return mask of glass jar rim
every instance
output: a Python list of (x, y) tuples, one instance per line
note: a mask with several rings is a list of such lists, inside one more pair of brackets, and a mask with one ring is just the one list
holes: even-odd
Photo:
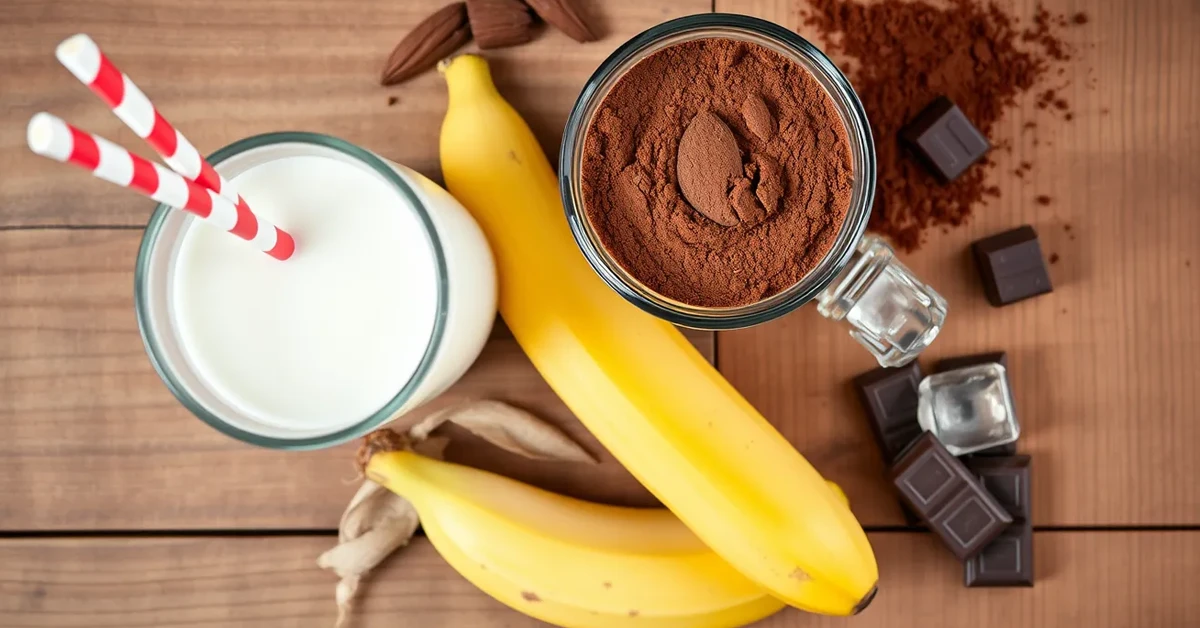
[(448, 267), (443, 246), (428, 208), (411, 185), (386, 162), (371, 152), (341, 139), (318, 133), (292, 131), (261, 134), (236, 141), (212, 153), (207, 159), (214, 167), (231, 158), (256, 149), (283, 144), (305, 144), (338, 152), (375, 172), (408, 203), (420, 221), (434, 257), (437, 283), (436, 311), (430, 337), (422, 358), (410, 377), (384, 406), (361, 421), (333, 432), (316, 436), (293, 438), (269, 436), (242, 429), (219, 417), (194, 398), (166, 364), (163, 350), (151, 332), (152, 322), (147, 290), (152, 253), (167, 218), (180, 209), (158, 203), (147, 224), (139, 249), (134, 272), (134, 303), (139, 330), (147, 355), (159, 377), (179, 402), (195, 416), (213, 428), (235, 439), (262, 447), (285, 450), (310, 450), (330, 447), (367, 434), (395, 417), (427, 377), (444, 338), (448, 308)]
[[(744, 15), (715, 13), (686, 16), (665, 22), (640, 33), (615, 50), (588, 79), (569, 116), (559, 155), (560, 193), (572, 235), (590, 265), (610, 288), (644, 311), (678, 325), (705, 330), (730, 330), (759, 324), (787, 314), (814, 299), (834, 279), (850, 259), (867, 226), (873, 203), (876, 180), (875, 147), (866, 112), (847, 78), (825, 54), (801, 36), (772, 22)], [(624, 73), (642, 60), (649, 49), (653, 51), (690, 40), (727, 38), (738, 32), (767, 39), (813, 74), (842, 114), (842, 123), (851, 139), (854, 177), (852, 200), (833, 247), (816, 268), (787, 289), (752, 304), (728, 308), (708, 308), (675, 301), (646, 288), (608, 254), (596, 235), (582, 203), (580, 171), (582, 151), (592, 120), (606, 96)]]

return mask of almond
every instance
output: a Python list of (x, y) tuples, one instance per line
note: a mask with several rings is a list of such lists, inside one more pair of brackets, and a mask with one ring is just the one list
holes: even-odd
[(539, 17), (578, 42), (589, 42), (598, 39), (595, 29), (591, 28), (583, 18), (583, 15), (573, 0), (525, 0)]
[(456, 2), (442, 8), (421, 22), (399, 42), (390, 55), (381, 74), (381, 84), (387, 86), (402, 82), (434, 66), (438, 61), (452, 53), (471, 39), (465, 2)]
[(512, 46), (526, 43), (532, 40), (534, 23), (527, 6), (519, 0), (466, 0), (466, 8), (471, 30), (480, 49), (491, 49)]
[(683, 195), (696, 211), (717, 223), (726, 226), (734, 226), (740, 223), (731, 204), (728, 194), (736, 182), (743, 179), (743, 168), (740, 151), (734, 134), (722, 119), (708, 110), (696, 115), (685, 130), (679, 142), (676, 165), (678, 184)]

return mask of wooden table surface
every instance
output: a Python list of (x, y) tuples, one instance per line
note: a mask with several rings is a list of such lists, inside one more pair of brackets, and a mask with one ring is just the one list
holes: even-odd
[[(133, 262), (150, 203), (32, 155), (24, 147), (24, 122), (43, 109), (148, 155), (147, 149), (53, 59), (54, 44), (73, 32), (88, 31), (204, 153), (254, 133), (294, 129), (336, 134), (438, 179), (436, 135), (445, 104), (443, 85), (433, 73), (388, 91), (375, 84), (380, 64), (396, 40), (430, 10), (424, 2), (389, 0), (59, 0), (0, 0), (0, 157), (0, 626), (330, 626), (334, 577), (315, 568), (315, 555), (333, 544), (339, 514), (352, 492), (351, 447), (304, 453), (273, 452), (234, 443), (191, 417), (159, 382), (143, 352), (132, 307)], [(812, 307), (750, 331), (690, 335), (734, 384), (828, 477), (844, 486), (878, 553), (882, 593), (869, 611), (849, 621), (784, 611), (762, 627), (1165, 626), (1200, 625), (1200, 598), (1190, 590), (1200, 575), (1200, 188), (1200, 6), (1193, 0), (1051, 0), (1050, 9), (1089, 12), (1090, 24), (1069, 32), (1080, 50), (1066, 94), (1076, 113), (1071, 124), (1043, 115), (1028, 97), (1000, 124), (1000, 135), (1017, 138), (1024, 122), (1036, 119), (1044, 142), (1015, 141), (995, 175), (1004, 193), (964, 228), (932, 235), (928, 246), (903, 260), (949, 299), (949, 325), (922, 361), (983, 350), (1006, 349), (1023, 430), (1021, 448), (1033, 455), (1037, 585), (1032, 590), (963, 589), (960, 565), (927, 534), (905, 527), (847, 380), (872, 366), (870, 358), (842, 330), (821, 322)], [(490, 54), (501, 89), (555, 153), (568, 110), (589, 73), (622, 41), (651, 25), (679, 15), (717, 10), (755, 14), (801, 30), (795, 1), (595, 0), (589, 6), (608, 36), (581, 46), (548, 31), (532, 45)], [(517, 401), (562, 426), (606, 459), (599, 469), (521, 460), (459, 433), (449, 456), (569, 494), (612, 503), (651, 505), (651, 497), (590, 438), (536, 374), (501, 325), (481, 359), (449, 396), (484, 395)], [(356, 625), (482, 628), (538, 625), (477, 592), (420, 540), (388, 561), (370, 585)], [(1056, 253), (1053, 294), (999, 310), (986, 305), (965, 249), (973, 239), (1027, 222), (1038, 228), (1046, 254)], [(1032, 15), (1034, 0), (1003, 0), (1017, 15)], [(1022, 180), (1001, 174), (1022, 160), (1035, 166)]]

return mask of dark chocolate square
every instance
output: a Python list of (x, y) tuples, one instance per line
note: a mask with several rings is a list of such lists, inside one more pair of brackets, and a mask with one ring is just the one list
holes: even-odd
[(1031, 499), (1030, 495), (1031, 477), (1031, 457), (1026, 454), (1007, 457), (993, 457), (971, 458), (966, 461), (967, 468), (981, 480), (985, 488), (1012, 517), (1015, 522), (1031, 520)]
[(1033, 547), (1034, 536), (1031, 522), (1013, 524), (977, 555), (964, 563), (964, 585), (970, 587), (1034, 586)]
[(956, 458), (930, 433), (925, 433), (906, 450), (893, 468), (893, 483), (904, 501), (962, 562), (978, 553), (1012, 523), (1012, 518), (984, 488), (982, 484), (962, 462)]
[(917, 420), (918, 388), (924, 374), (915, 361), (906, 366), (897, 368), (878, 368), (854, 378), (854, 385), (867, 416), (869, 425), (880, 449), (885, 465), (890, 466), (904, 449), (921, 435), (922, 431)]
[(942, 96), (929, 105), (901, 130), (900, 137), (930, 170), (945, 183), (951, 181), (959, 176), (971, 165), (980, 159), (990, 148), (988, 141), (953, 102)]
[(1033, 537), (1030, 488), (1031, 480), (1031, 456), (1023, 456), (973, 458), (967, 461), (968, 468), (980, 478), (987, 490), (1012, 517), (1014, 521), (997, 540), (985, 547), (981, 553), (964, 564), (964, 584), (969, 587), (1006, 586), (1033, 586)]
[(1002, 306), (1052, 291), (1052, 284), (1041, 251), (1036, 232), (1031, 226), (1027, 225), (980, 240), (971, 245), (987, 298), (993, 306)]
[(937, 373), (985, 364), (998, 363), (1008, 369), (1007, 356), (1006, 352), (1002, 351), (951, 357), (942, 359), (937, 361), (934, 366), (933, 372)]
[[(879, 448), (885, 466), (890, 467), (904, 450), (924, 432), (917, 421), (918, 387), (924, 375), (916, 361), (900, 368), (878, 368), (856, 377), (853, 383), (866, 415), (873, 436)], [(906, 522), (910, 525), (917, 525), (922, 521), (902, 503), (902, 509)]]

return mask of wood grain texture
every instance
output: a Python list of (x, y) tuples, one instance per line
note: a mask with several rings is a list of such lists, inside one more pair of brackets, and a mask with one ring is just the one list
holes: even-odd
[[(439, 180), (437, 137), (446, 103), (443, 81), (432, 71), (394, 88), (381, 88), (378, 82), (383, 63), (401, 37), (440, 4), (423, 2), (263, 0), (249, 4), (236, 0), (5, 0), (0, 10), (0, 121), (0, 225), (145, 224), (153, 205), (129, 193), (33, 155), (25, 147), (25, 125), (32, 114), (45, 109), (78, 126), (151, 157), (149, 149), (53, 58), (58, 41), (85, 29), (111, 58), (150, 97), (162, 113), (206, 155), (240, 138), (271, 131), (300, 130), (336, 135)], [(621, 2), (582, 2), (606, 35), (599, 41), (581, 45), (549, 27), (531, 45), (487, 52), (498, 87), (522, 113), (554, 160), (569, 110), (589, 75), (618, 44), (651, 25), (684, 14), (710, 11), (709, 0)]]
[[(1200, 45), (1191, 34), (1200, 29), (1200, 11), (1191, 0), (1106, 1), (1045, 1), (1050, 10), (1089, 13), (1089, 25), (1066, 32), (1080, 53), (1065, 75), (1046, 82), (1069, 101), (1076, 117), (1070, 123), (1035, 108), (1031, 93), (999, 123), (999, 139), (1013, 139), (1013, 152), (996, 151), (993, 177), (1004, 196), (979, 209), (969, 225), (944, 233), (935, 229), (922, 250), (901, 260), (949, 300), (946, 329), (920, 361), (997, 349), (1009, 351), (1010, 375), (1022, 427), (1021, 450), (1034, 455), (1034, 517), (1038, 525), (1200, 525), (1200, 485), (1180, 479), (1200, 477), (1200, 422), (1200, 334), (1195, 323), (1200, 302), (1200, 181), (1194, 169), (1200, 158)], [(874, 364), (852, 339), (809, 307), (774, 323), (718, 337), (721, 371), (831, 479), (842, 484), (865, 524), (901, 524), (902, 519), (849, 381)], [(970, 241), (1023, 224), (1037, 228), (1045, 255), (1061, 258), (1050, 267), (1054, 293), (998, 310), (987, 305), (968, 251)], [(717, 2), (717, 9), (753, 13), (796, 29), (819, 43), (815, 33), (799, 24), (799, 1)], [(999, 3), (1028, 19), (1037, 3), (1021, 0)], [(1023, 160), (1035, 166), (1022, 180), (1009, 174)], [(1022, 125), (1037, 122), (1037, 145)], [(1053, 198), (1048, 206), (1033, 202), (1038, 194)]]
[[(334, 528), (351, 492), (353, 444), (321, 452), (292, 453), (264, 450), (235, 442), (196, 420), (174, 399), (152, 369), (142, 347), (132, 304), (133, 268), (140, 230), (0, 230), (0, 421), (5, 433), (0, 449), (0, 530)], [(561, 492), (595, 500), (637, 505), (655, 504), (647, 492), (585, 431), (534, 370), (506, 328), (500, 324), (477, 364), (437, 405), (468, 397), (500, 398), (524, 406), (560, 426), (604, 460), (598, 467), (532, 461), (498, 450), (461, 430), (453, 430), (449, 458), (498, 471)], [(712, 333), (688, 332), (704, 353), (712, 359)]]
[[(332, 536), (271, 538), (33, 539), (0, 541), (0, 625), (15, 628), (86, 626), (90, 628), (251, 627), (328, 628), (334, 619), (333, 589), (336, 578), (315, 568), (314, 558), (333, 543)], [(1091, 628), (1179, 628), (1200, 623), (1200, 599), (1190, 594), (1200, 563), (1200, 535), (1174, 532), (1106, 533), (1037, 533), (1035, 555), (1038, 580), (1033, 589), (964, 589), (961, 583), (961, 566), (929, 536), (917, 533), (876, 533), (871, 536), (882, 562), (880, 594), (864, 613), (853, 618), (824, 618), (789, 609), (757, 624), (754, 628), (960, 628), (964, 626), (1087, 626)], [(425, 538), (419, 538), (389, 559), (365, 585), (354, 627), (417, 626), (424, 628), (523, 628), (545, 625), (500, 605), (468, 583), (443, 562)]]

